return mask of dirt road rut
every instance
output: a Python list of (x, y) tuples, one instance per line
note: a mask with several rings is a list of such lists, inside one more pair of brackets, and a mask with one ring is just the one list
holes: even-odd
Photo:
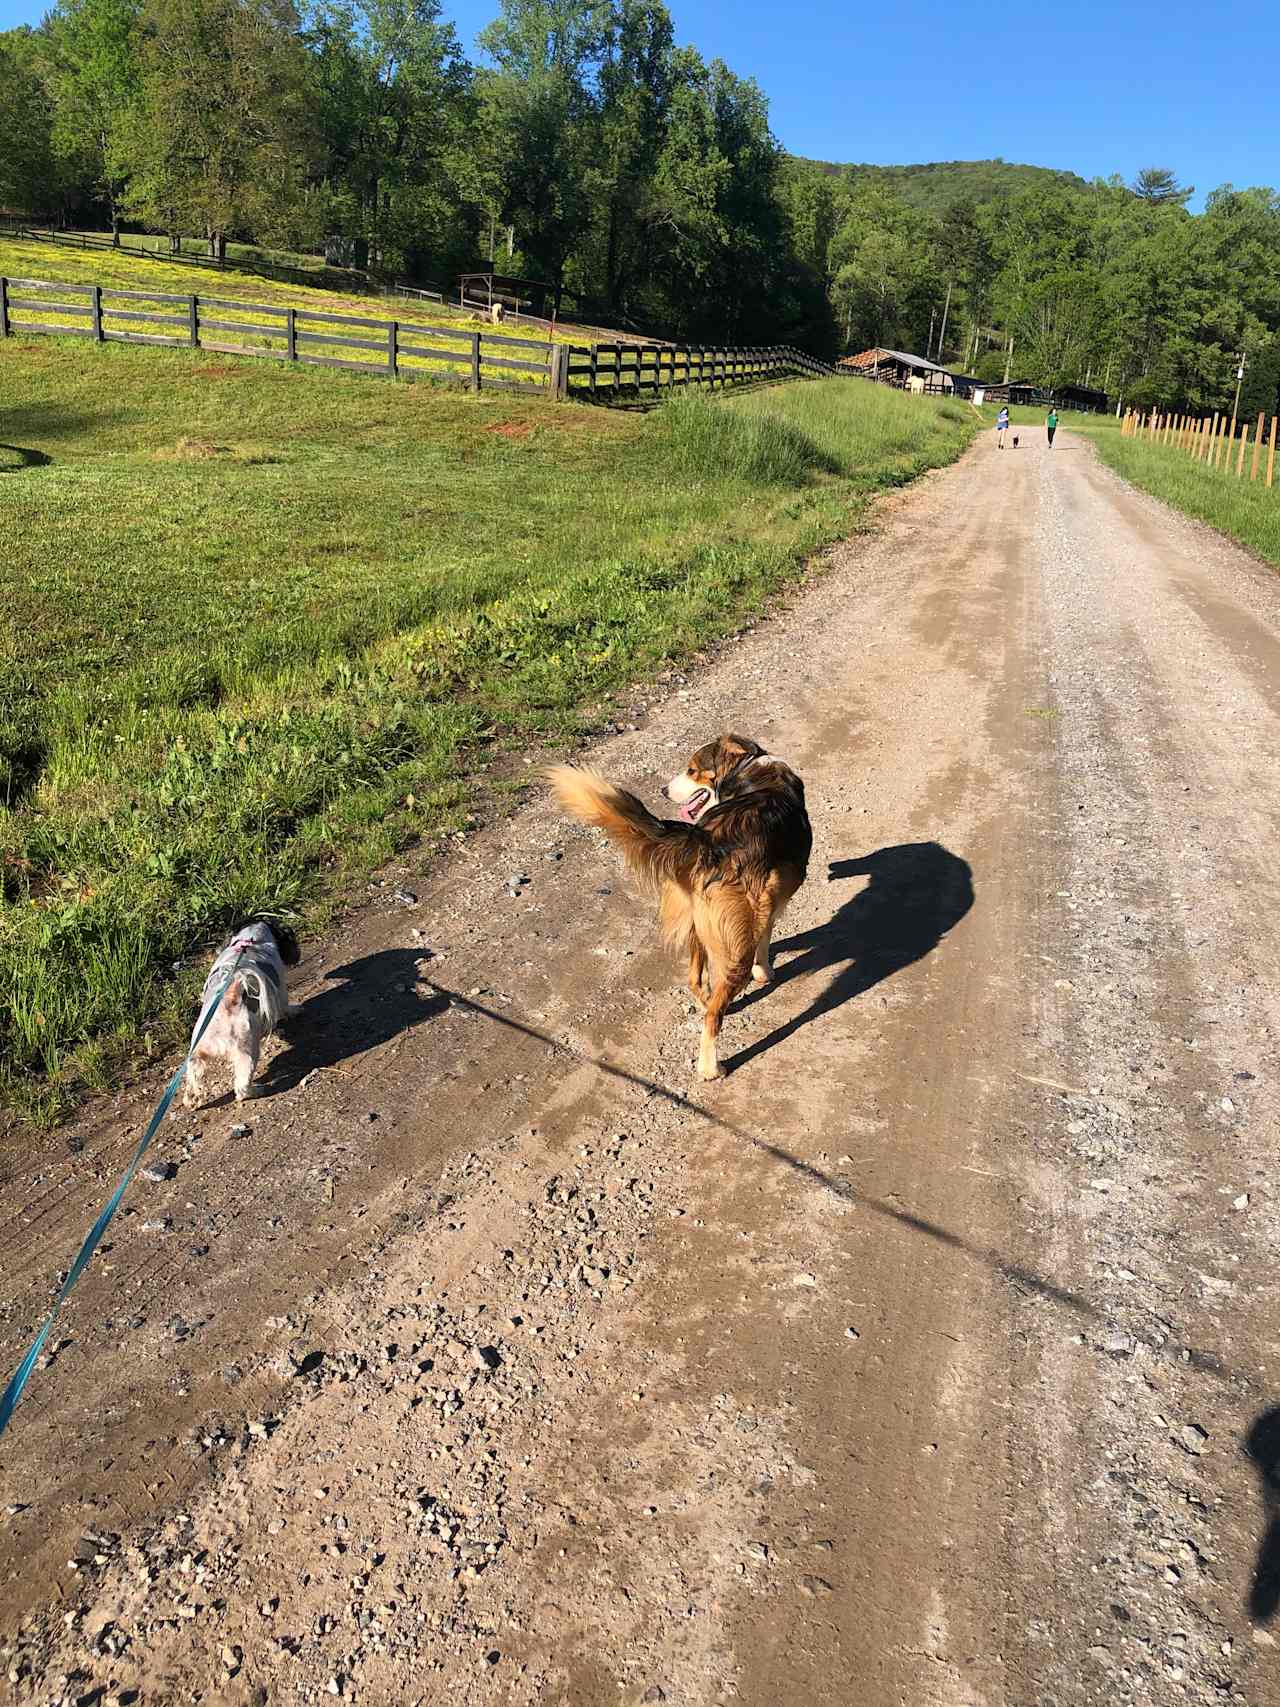
[[(727, 1081), (696, 1082), (694, 1013), (611, 853), (538, 800), (507, 824), (475, 834), (426, 878), (398, 869), (362, 916), (302, 967), (302, 1014), (247, 1114), (221, 1107), (167, 1123), (158, 1179), (142, 1182), (66, 1318), (0, 1458), (4, 1690), (16, 1701), (633, 1703), (991, 1707), (1280, 1700), (1280, 1365), (1277, 1360), (1277, 802), (1280, 798), (1280, 592), (1273, 572), (1123, 486), (1069, 433), (1053, 449), (980, 447), (887, 508), (880, 534), (845, 546), (791, 607), (635, 708), (592, 761), (652, 799), (676, 757), (725, 727), (757, 737), (805, 775), (817, 841), (811, 875), (778, 937), (776, 986), (744, 1000), (724, 1031)], [(12, 1362), (135, 1133), (144, 1084), (10, 1167), (4, 1194), (5, 1358)]]

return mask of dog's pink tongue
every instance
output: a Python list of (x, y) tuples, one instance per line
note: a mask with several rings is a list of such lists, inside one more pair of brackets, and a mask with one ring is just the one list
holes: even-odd
[(695, 822), (698, 814), (705, 804), (708, 797), (707, 791), (703, 790), (692, 796), (680, 807), (678, 815), (681, 820), (690, 823)]

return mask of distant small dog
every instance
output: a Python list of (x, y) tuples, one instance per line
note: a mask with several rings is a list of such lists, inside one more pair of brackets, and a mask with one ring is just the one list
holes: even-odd
[[(290, 931), (263, 921), (242, 927), (228, 941), (216, 957), (202, 991), (200, 1013), (193, 1031), (193, 1051), (187, 1067), (183, 1101), (186, 1108), (197, 1107), (206, 1100), (206, 1074), (217, 1061), (226, 1062), (231, 1068), (236, 1102), (241, 1102), (258, 1094), (252, 1083), (263, 1041), (276, 1030), (281, 1020), (291, 1011), (285, 967), (298, 963), (298, 947)], [(194, 1039), (215, 1000), (219, 1005), (198, 1043)], [(217, 995), (232, 968), (235, 973), (220, 1000)]]
[(1017, 448), (1019, 443), (1018, 435), (1013, 435), (1012, 440), (1012, 444), (1013, 448)]
[(662, 793), (679, 807), (680, 822), (655, 818), (637, 797), (590, 771), (561, 764), (546, 773), (564, 809), (605, 832), (658, 899), (664, 936), (688, 954), (689, 988), (705, 1012), (697, 1070), (704, 1080), (722, 1077), (717, 1041), (726, 1009), (751, 980), (764, 985), (771, 980), (770, 943), (775, 923), (805, 878), (812, 840), (802, 781), (786, 762), (769, 754), (755, 741), (729, 734), (698, 748), (684, 771), (668, 783)]

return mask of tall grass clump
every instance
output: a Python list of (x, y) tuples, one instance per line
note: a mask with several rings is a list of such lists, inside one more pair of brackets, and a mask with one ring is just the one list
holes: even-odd
[(812, 440), (803, 428), (776, 410), (748, 412), (724, 406), (726, 401), (685, 392), (670, 398), (659, 411), (653, 428), (673, 466), (683, 474), (714, 480), (742, 480), (755, 485), (802, 485), (816, 473), (835, 473), (839, 465)]

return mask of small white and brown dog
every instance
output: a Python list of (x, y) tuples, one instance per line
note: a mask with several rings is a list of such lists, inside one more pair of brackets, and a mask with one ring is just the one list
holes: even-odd
[[(285, 966), (298, 964), (298, 949), (291, 932), (263, 921), (241, 927), (220, 950), (204, 984), (199, 1015), (194, 1028), (183, 1098), (184, 1107), (197, 1107), (206, 1100), (207, 1073), (217, 1062), (225, 1062), (231, 1069), (236, 1102), (241, 1102), (258, 1094), (252, 1083), (263, 1043), (291, 1010)], [(201, 1026), (215, 1002), (217, 1007), (197, 1043)], [(219, 995), (229, 973), (234, 973), (223, 994)]]

